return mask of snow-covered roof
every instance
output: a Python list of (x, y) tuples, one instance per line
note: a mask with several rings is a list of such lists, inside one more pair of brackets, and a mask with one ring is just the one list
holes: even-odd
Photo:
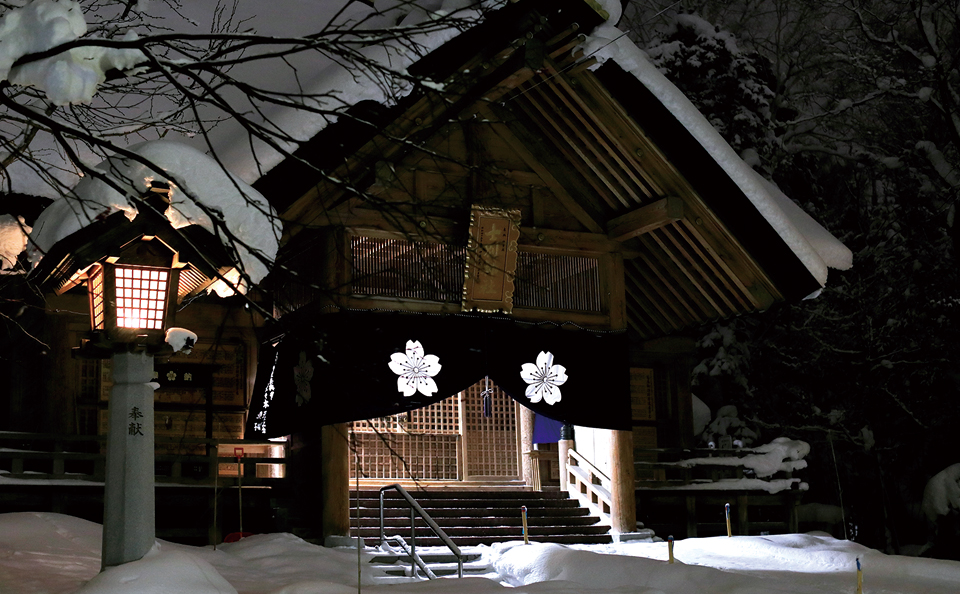
[(599, 2), (610, 15), (609, 19), (590, 33), (584, 45), (585, 55), (596, 57), (600, 62), (612, 60), (639, 80), (670, 112), (724, 170), (822, 286), (826, 284), (828, 268), (846, 270), (852, 266), (853, 256), (850, 250), (785, 195), (772, 183), (763, 178), (746, 163), (679, 89), (657, 70), (645, 53), (614, 25), (619, 19), (621, 10), (619, 0), (603, 0)]
[[(606, 22), (588, 33), (584, 47), (585, 55), (597, 57), (599, 61), (612, 60), (646, 86), (705, 149), (735, 183), (820, 284), (826, 285), (828, 268), (846, 270), (852, 266), (852, 252), (770, 182), (764, 179), (739, 156), (683, 94), (652, 65), (645, 54), (615, 24), (619, 19), (621, 10), (619, 0), (604, 0), (599, 3), (610, 16)], [(335, 88), (346, 102), (368, 99), (388, 101), (382, 90), (353, 77), (337, 66), (328, 64), (315, 72), (314, 82), (307, 86), (311, 89)], [(328, 121), (300, 112), (291, 118), (293, 132), (302, 139), (310, 138), (326, 126)], [(457, 10), (470, 3), (463, 0), (439, 0), (421, 3), (427, 11), (407, 17), (408, 22), (426, 18), (429, 10), (444, 14)], [(425, 52), (439, 47), (455, 34), (448, 31), (418, 40)], [(257, 150), (260, 166), (274, 165), (280, 158), (274, 151)], [(416, 55), (407, 53), (391, 57), (396, 68), (406, 68)], [(245, 160), (241, 153), (247, 149), (245, 143), (228, 143), (237, 149), (229, 154), (228, 160)], [(238, 167), (245, 179), (252, 182), (258, 173), (246, 167)]]
[[(651, 65), (645, 54), (616, 26), (621, 10), (619, 0), (603, 0), (599, 3), (609, 14), (609, 20), (587, 34), (584, 51), (602, 61), (611, 60), (635, 77), (665, 106), (729, 176), (822, 287), (826, 282), (828, 268), (847, 269), (852, 265), (852, 252), (744, 162), (682, 93)], [(292, 67), (269, 68), (270, 61), (235, 68), (232, 74), (239, 79), (257, 79), (259, 86), (279, 90), (301, 90), (316, 98), (313, 105), (328, 110), (326, 115), (309, 110), (275, 109), (262, 113), (263, 122), (301, 141), (311, 138), (334, 120), (328, 112), (367, 99), (388, 103), (395, 99), (387, 86), (375, 84), (366, 74), (349, 69), (320, 52), (286, 58)], [(463, 18), (475, 18), (481, 13), (472, 9), (477, 3), (466, 0), (420, 0), (414, 4), (396, 0), (379, 0), (371, 4), (346, 1), (307, 3), (302, 0), (278, 0), (268, 3), (239, 3), (238, 18), (253, 17), (244, 24), (265, 34), (304, 35), (333, 20), (362, 22), (361, 27), (410, 26), (459, 11)], [(228, 120), (209, 132), (207, 138), (180, 139), (206, 152), (208, 141), (216, 153), (218, 162), (233, 174), (216, 176), (224, 183), (203, 184), (204, 175), (196, 176), (187, 185), (204, 195), (210, 187), (216, 190), (234, 186), (237, 181), (252, 183), (283, 159), (283, 154), (255, 139), (252, 143), (245, 128)], [(459, 34), (456, 28), (441, 28), (416, 38), (417, 49), (391, 42), (363, 49), (363, 54), (401, 73), (425, 54)], [(272, 229), (265, 234), (257, 230), (247, 235), (255, 249), (270, 255), (277, 234)], [(209, 21), (208, 8), (191, 3), (182, 10), (193, 23)], [(61, 213), (61, 219), (91, 220), (87, 215), (74, 213), (63, 204), (50, 210)], [(169, 7), (164, 3), (143, 4), (149, 14), (162, 18)], [(247, 257), (250, 275), (258, 278), (264, 270), (262, 263)], [(95, 182), (83, 181), (77, 191), (99, 193)], [(39, 227), (34, 236), (44, 242), (57, 234)], [(201, 215), (180, 210), (185, 217), (198, 224), (206, 225)], [(82, 35), (82, 27), (68, 19), (73, 36)], [(52, 93), (59, 93), (58, 82), (48, 80)], [(23, 45), (19, 55), (41, 48)], [(248, 210), (238, 219), (249, 226)], [(105, 194), (94, 200), (114, 201)], [(39, 0), (48, 9), (56, 3)], [(18, 55), (13, 53), (5, 59), (11, 63)], [(49, 215), (41, 227), (51, 227)], [(119, 201), (109, 208), (125, 208)], [(239, 193), (254, 196), (246, 187)], [(485, 8), (499, 4), (484, 1)], [(106, 59), (105, 66), (121, 55)], [(167, 150), (164, 158), (174, 156)], [(266, 237), (266, 243), (256, 243)]]

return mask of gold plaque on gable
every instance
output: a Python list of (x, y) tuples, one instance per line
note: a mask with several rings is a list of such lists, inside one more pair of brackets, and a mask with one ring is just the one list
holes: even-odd
[(517, 244), (520, 234), (520, 210), (492, 209), (474, 205), (471, 210), (471, 218), (462, 305), (463, 311), (502, 312), (511, 314), (513, 305), (514, 277), (517, 265)]

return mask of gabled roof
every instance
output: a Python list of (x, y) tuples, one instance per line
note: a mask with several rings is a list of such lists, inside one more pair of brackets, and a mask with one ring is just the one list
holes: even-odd
[[(287, 160), (254, 185), (276, 204), (281, 204), (289, 238), (312, 226), (334, 225), (347, 218), (377, 224), (377, 214), (359, 194), (375, 195), (380, 208), (386, 202), (413, 218), (428, 216), (452, 237), (461, 235), (463, 207), (475, 200), (524, 210), (522, 249), (548, 249), (552, 245), (622, 253), (627, 323), (642, 339), (654, 338), (713, 320), (765, 309), (777, 301), (801, 299), (823, 288), (827, 266), (754, 173), (696, 122), (688, 103), (666, 80), (646, 80), (611, 59), (599, 67), (582, 54), (583, 32), (604, 25), (604, 17), (580, 0), (514, 2), (409, 67), (409, 73), (432, 80), (391, 109), (363, 111), (353, 123), (347, 117), (303, 145), (296, 155), (325, 171), (322, 177), (296, 160)], [(438, 178), (459, 189), (459, 193), (439, 191), (428, 204), (416, 189)], [(448, 147), (467, 147), (464, 155)]]

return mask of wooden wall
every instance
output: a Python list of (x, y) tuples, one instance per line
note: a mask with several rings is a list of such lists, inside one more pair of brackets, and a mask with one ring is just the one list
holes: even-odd
[[(205, 437), (209, 405), (205, 393), (210, 392), (214, 422), (214, 437), (241, 438), (255, 375), (257, 350), (254, 330), (263, 320), (244, 308), (240, 301), (202, 298), (178, 313), (176, 324), (198, 334), (198, 346), (191, 355), (178, 354), (155, 362), (157, 369), (178, 366), (209, 371), (203, 385), (190, 386), (181, 381), (169, 383), (156, 392), (156, 435)], [(104, 428), (111, 381), (109, 360), (87, 360), (71, 357), (71, 349), (78, 346), (89, 327), (86, 294), (78, 292), (48, 297), (40, 337), (46, 346), (38, 348), (10, 377), (3, 400), (6, 416), (0, 429), (67, 434), (95, 434)]]

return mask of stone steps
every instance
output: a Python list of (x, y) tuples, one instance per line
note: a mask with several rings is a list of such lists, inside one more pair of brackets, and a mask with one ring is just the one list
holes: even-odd
[[(527, 507), (529, 538), (534, 541), (569, 544), (610, 543), (609, 528), (564, 492), (554, 491), (469, 491), (446, 489), (411, 491), (411, 495), (459, 547), (523, 539), (521, 506)], [(380, 506), (379, 491), (362, 489), (359, 494), (359, 519), (357, 515), (357, 492), (351, 493), (351, 522), (352, 534), (360, 536), (368, 546), (379, 546)], [(410, 506), (394, 491), (385, 491), (384, 496), (384, 522), (386, 536), (399, 535), (410, 542)], [(421, 518), (415, 520), (416, 546), (442, 546), (441, 542)]]

